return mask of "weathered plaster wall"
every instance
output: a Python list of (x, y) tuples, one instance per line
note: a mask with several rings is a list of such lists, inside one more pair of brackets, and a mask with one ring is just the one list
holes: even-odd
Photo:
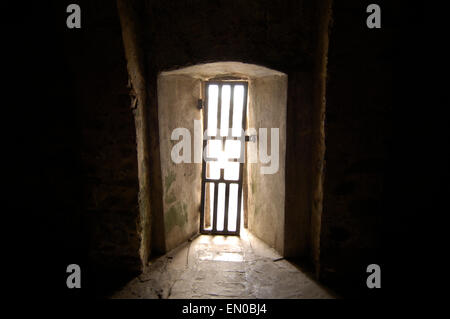
[(152, 252), (157, 254), (166, 252), (164, 225), (162, 211), (162, 187), (159, 152), (159, 137), (156, 106), (157, 102), (155, 90), (156, 82), (149, 78), (146, 72), (143, 47), (142, 14), (142, 2), (136, 1), (127, 1), (117, 0), (122, 30), (122, 34), (129, 78), (128, 87), (130, 88), (131, 108), (133, 112), (136, 132), (136, 142), (138, 162), (139, 196), (138, 201), (140, 219), (137, 226), (140, 238), (140, 254), (142, 267), (145, 267)]
[[(160, 143), (161, 171), (163, 186), (163, 199), (164, 223), (166, 235), (166, 249), (171, 250), (198, 232), (199, 228), (202, 163), (194, 163), (194, 143), (198, 143), (201, 157), (203, 141), (201, 133), (195, 136), (194, 131), (194, 120), (202, 122), (201, 111), (197, 107), (197, 102), (200, 97), (200, 91), (201, 81), (185, 75), (171, 75), (167, 76), (161, 75), (158, 79), (158, 94)], [(174, 163), (171, 158), (171, 153), (173, 146), (183, 140), (171, 140), (172, 131), (177, 128), (184, 128), (190, 131), (191, 163)]]
[(139, 42), (141, 37), (139, 20), (136, 16), (139, 9), (130, 2), (119, 0), (117, 3), (119, 12), (126, 59), (129, 79), (131, 106), (133, 110), (136, 133), (136, 147), (138, 166), (139, 194), (138, 198), (139, 218), (137, 225), (140, 241), (140, 246), (139, 251), (141, 260), (141, 264), (144, 268), (151, 252), (151, 223), (150, 190), (148, 145), (149, 134), (147, 117), (148, 111), (148, 92), (146, 88), (146, 78), (144, 64), (144, 54)]
[(287, 106), (286, 151), (286, 168), (285, 231), (284, 255), (288, 257), (298, 257), (307, 258), (310, 252), (309, 246), (310, 222), (311, 188), (310, 177), (311, 169), (312, 137), (312, 122), (311, 117), (313, 101), (312, 90), (313, 83), (311, 79), (313, 73), (302, 72), (288, 73), (289, 80)]
[[(248, 127), (256, 129), (258, 148), (260, 141), (259, 128), (267, 128), (267, 151), (270, 156), (271, 146), (274, 141), (271, 135), (271, 128), (279, 128), (279, 167), (277, 172), (273, 174), (261, 174), (261, 167), (270, 164), (262, 164), (258, 153), (258, 163), (247, 163), (248, 185), (248, 227), (251, 232), (282, 254), (284, 249), (285, 201), (285, 168), (286, 134), (286, 111), (287, 89), (287, 77), (282, 75), (274, 75), (250, 79), (249, 85), (249, 100)], [(247, 150), (252, 150), (251, 145), (247, 144)], [(251, 154), (247, 154), (247, 159)]]

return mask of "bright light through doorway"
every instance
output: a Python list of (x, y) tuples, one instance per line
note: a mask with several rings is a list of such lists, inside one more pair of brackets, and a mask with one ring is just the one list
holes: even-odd
[[(242, 133), (242, 118), (244, 103), (244, 94), (245, 90), (243, 85), (235, 85), (233, 91), (233, 96), (231, 96), (231, 85), (224, 84), (222, 88), (221, 96), (220, 123), (217, 123), (217, 116), (219, 101), (219, 85), (208, 85), (208, 116), (207, 120), (208, 130), (208, 136), (222, 136), (239, 137)], [(207, 178), (214, 179), (220, 179), (220, 170), (224, 168), (224, 180), (238, 181), (240, 167), (238, 161), (229, 161), (229, 159), (238, 159), (241, 155), (241, 141), (237, 140), (227, 139), (224, 148), (221, 140), (208, 140), (207, 145), (207, 156), (211, 158), (217, 158), (217, 161), (207, 161)], [(238, 206), (238, 183), (232, 183), (229, 187), (228, 220), (227, 231), (236, 231), (236, 221)], [(220, 231), (224, 230), (225, 199), (225, 183), (219, 183), (217, 193), (218, 198), (217, 209), (217, 230)], [(214, 200), (214, 183), (209, 183), (209, 212), (211, 220), (211, 226), (214, 222), (213, 220)], [(233, 109), (231, 123), (229, 116), (231, 106)], [(241, 217), (243, 212), (242, 197), (241, 195)]]

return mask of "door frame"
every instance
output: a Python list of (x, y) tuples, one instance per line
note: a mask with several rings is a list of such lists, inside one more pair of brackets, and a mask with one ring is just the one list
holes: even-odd
[[(216, 136), (203, 136), (202, 161), (201, 196), (200, 217), (200, 234), (227, 235), (240, 235), (241, 215), (243, 196), (243, 190), (245, 153), (245, 143), (246, 141), (245, 132), (247, 128), (248, 90), (248, 80), (225, 80), (211, 80), (202, 82), (202, 90), (205, 97), (203, 111), (203, 128), (207, 130), (208, 114), (208, 85), (219, 85), (218, 101), (217, 108), (217, 126)], [(228, 181), (224, 179), (224, 170), (220, 169), (220, 179), (208, 179), (206, 176), (206, 161), (204, 152), (207, 145), (207, 141), (217, 139), (222, 141), (222, 147), (224, 147), (224, 142), (228, 139), (228, 135), (224, 137), (220, 136), (221, 104), (221, 86), (227, 84), (235, 85), (240, 84), (244, 86), (244, 91), (242, 125), (244, 135), (240, 137), (230, 137), (234, 140), (241, 140), (241, 151), (240, 158), (244, 158), (239, 164), (239, 176), (238, 181)], [(236, 231), (228, 231), (228, 218), (229, 194), (230, 184), (238, 184), (237, 214), (236, 227)], [(205, 229), (204, 225), (205, 221), (205, 196), (207, 183), (214, 183), (213, 223), (210, 229)], [(224, 226), (222, 231), (217, 231), (217, 225), (218, 187), (219, 183), (225, 183)], [(229, 115), (233, 114), (233, 90), (230, 93), (230, 104)], [(232, 126), (232, 117), (229, 116), (228, 127)], [(239, 159), (233, 161), (239, 161)]]

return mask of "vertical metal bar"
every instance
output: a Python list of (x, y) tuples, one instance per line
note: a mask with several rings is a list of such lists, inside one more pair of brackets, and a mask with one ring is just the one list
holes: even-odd
[(214, 183), (214, 203), (213, 220), (213, 226), (212, 231), (215, 232), (217, 231), (217, 215), (218, 197), (218, 187), (219, 183), (215, 182)]
[[(223, 138), (221, 138), (221, 127), (222, 105), (222, 96), (223, 84), (219, 84), (218, 96), (217, 113), (217, 125), (218, 127), (216, 133), (216, 138), (220, 140), (222, 145), (221, 146), (223, 152), (224, 150), (224, 143), (225, 145)], [(213, 231), (217, 231), (217, 219), (218, 211), (217, 213), (218, 203), (218, 195), (219, 183), (215, 183), (215, 187), (214, 208), (214, 226)], [(220, 180), (224, 179), (223, 178), (224, 173), (224, 169), (220, 169)]]
[(201, 193), (201, 199), (200, 218), (200, 232), (202, 232), (204, 231), (205, 215), (204, 217), (205, 203), (205, 188), (206, 184), (203, 179), (201, 185), (202, 188)]
[[(241, 207), (242, 200), (242, 183), (243, 182), (239, 181), (239, 188), (237, 198), (237, 210), (236, 231), (238, 235), (240, 232)], [(242, 172), (242, 169), (239, 170)]]
[[(231, 140), (232, 138), (233, 119), (234, 109), (234, 90), (235, 84), (230, 84), (230, 103), (228, 121), (227, 139)], [(228, 226), (229, 204), (230, 198), (229, 193), (230, 183), (226, 183), (226, 190), (225, 199), (226, 203), (225, 208), (225, 213), (224, 230), (228, 232)]]
[(229, 187), (230, 183), (225, 183), (225, 200), (224, 217), (224, 229), (223, 229), (225, 232), (228, 231), (228, 216), (229, 198)]

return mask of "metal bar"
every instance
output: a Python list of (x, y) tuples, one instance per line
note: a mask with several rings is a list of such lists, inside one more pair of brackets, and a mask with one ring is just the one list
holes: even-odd
[(209, 230), (203, 230), (202, 229), (201, 234), (206, 234), (223, 235), (234, 235), (238, 236), (239, 235), (239, 231), (217, 231)]
[(212, 228), (215, 233), (217, 230), (217, 214), (218, 196), (218, 183), (214, 183), (214, 204), (213, 209), (214, 207), (213, 214), (213, 228)]
[[(241, 212), (242, 194), (242, 178), (239, 183), (237, 199), (237, 216), (236, 229), (239, 234), (240, 231), (240, 226)], [(240, 168), (240, 174), (242, 175), (243, 168), (242, 170), (243, 165), (241, 164), (242, 165)]]
[(238, 184), (239, 182), (239, 180), (226, 180), (222, 178), (216, 179), (211, 179), (207, 178), (203, 181), (206, 182), (217, 183), (234, 184)]
[(200, 215), (200, 230), (201, 232), (204, 228), (205, 218), (204, 214), (205, 206), (205, 192), (206, 182), (204, 181), (202, 181), (201, 185), (202, 189), (201, 192), (201, 196)]
[(228, 217), (229, 199), (229, 183), (225, 184), (225, 200), (224, 217), (224, 231), (228, 231)]

